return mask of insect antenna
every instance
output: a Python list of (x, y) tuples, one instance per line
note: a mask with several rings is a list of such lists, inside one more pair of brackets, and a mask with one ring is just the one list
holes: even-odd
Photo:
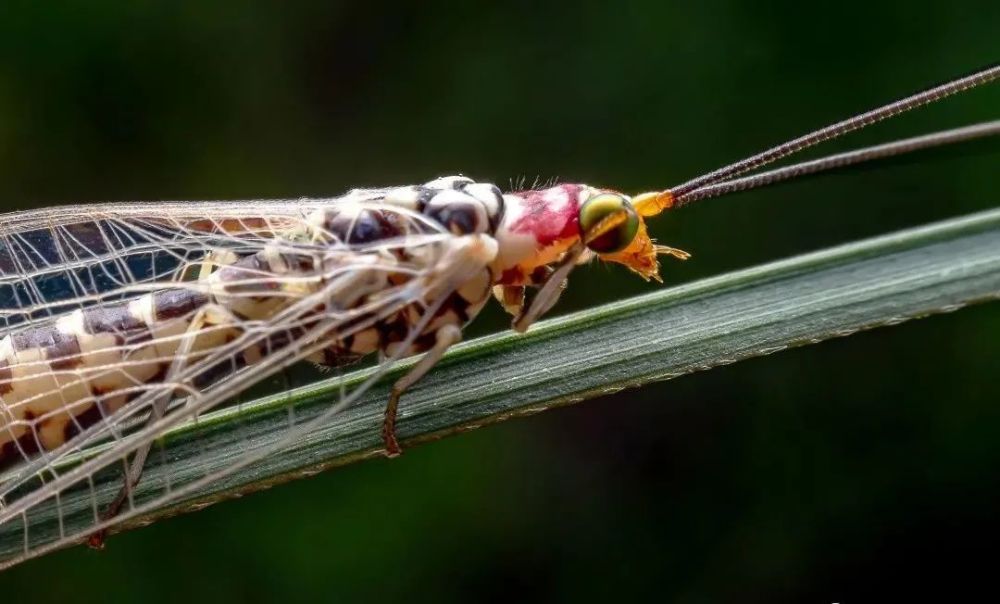
[(677, 207), (689, 202), (688, 197), (698, 189), (728, 180), (808, 148), (886, 119), (1000, 78), (1000, 64), (994, 64), (963, 77), (955, 79), (819, 129), (685, 182), (664, 192), (669, 194), (669, 201), (664, 198), (664, 207)]
[(877, 159), (882, 159), (916, 151), (1000, 134), (1000, 119), (963, 127), (951, 129), (840, 153), (779, 168), (752, 175), (698, 187), (685, 194), (681, 205), (704, 199), (717, 197), (770, 185), (802, 176), (853, 165)]

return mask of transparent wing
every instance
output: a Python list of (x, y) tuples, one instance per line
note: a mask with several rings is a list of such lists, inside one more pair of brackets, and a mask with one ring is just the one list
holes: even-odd
[(14, 328), (39, 319), (47, 319), (80, 305), (127, 296), (175, 278), (178, 268), (221, 250), (253, 254), (276, 235), (304, 227), (304, 221), (315, 210), (346, 202), (378, 203), (384, 190), (355, 190), (340, 198), (319, 199), (133, 203), (80, 205), (0, 214), (0, 329)]
[[(0, 477), (0, 549), (21, 550), (1, 567), (87, 537), (92, 532), (125, 521), (146, 509), (181, 499), (186, 492), (220, 476), (219, 472), (185, 483), (168, 481), (160, 494), (105, 520), (100, 513), (108, 498), (95, 492), (93, 477), (99, 472), (119, 472), (126, 460), (173, 426), (192, 421), (249, 388), (301, 360), (396, 313), (451, 276), (434, 269), (452, 238), (421, 216), (393, 206), (391, 210), (410, 226), (404, 235), (364, 245), (348, 244), (317, 227), (310, 215), (334, 204), (355, 203), (371, 209), (386, 209), (379, 190), (361, 190), (338, 199), (92, 205), (0, 215), (0, 363), (0, 435), (8, 454), (29, 435), (37, 442), (48, 426), (62, 422), (58, 445), (18, 451), (23, 460)], [(206, 307), (188, 309), (166, 322), (176, 328), (128, 332), (122, 325), (97, 361), (90, 345), (77, 352), (86, 373), (77, 366), (65, 370), (28, 347), (53, 344), (45, 339), (60, 322), (84, 312), (114, 318), (153, 295), (177, 299), (219, 291), (212, 278), (266, 252), (281, 258), (311, 258), (311, 270), (245, 270), (225, 283), (225, 313), (234, 308), (251, 311), (226, 315), (226, 321), (202, 322)], [(84, 425), (76, 420), (80, 405), (96, 405), (94, 392), (79, 396), (78, 391), (103, 379), (115, 381), (151, 365), (167, 368), (156, 380), (133, 379), (112, 392), (128, 401), (110, 412), (104, 406), (98, 421)], [(224, 471), (231, 472), (292, 441), (346, 406), (382, 372), (377, 370), (370, 380), (331, 402), (328, 411), (308, 424), (288, 427), (267, 450), (248, 452)], [(32, 379), (28, 404), (49, 403), (46, 413), (28, 418), (11, 412), (14, 404), (4, 400), (5, 386), (26, 389), (25, 374)], [(357, 301), (358, 284), (389, 273), (401, 277)], [(72, 490), (89, 490), (88, 507), (62, 507), (60, 496)], [(92, 518), (86, 529), (67, 534), (62, 527), (71, 514)], [(254, 304), (281, 299), (270, 312), (254, 317)], [(407, 337), (412, 340), (433, 313), (429, 308)], [(44, 524), (57, 523), (59, 530), (44, 530)]]

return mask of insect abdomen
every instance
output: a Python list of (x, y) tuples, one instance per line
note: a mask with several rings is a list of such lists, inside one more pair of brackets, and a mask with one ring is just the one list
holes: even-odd
[(169, 367), (190, 315), (208, 301), (204, 295), (192, 290), (168, 290), (144, 295), (129, 302), (74, 311), (47, 325), (5, 336), (0, 344), (0, 466), (18, 461), (43, 450), (54, 449), (83, 429), (119, 409), (142, 391), (141, 385), (161, 381)]

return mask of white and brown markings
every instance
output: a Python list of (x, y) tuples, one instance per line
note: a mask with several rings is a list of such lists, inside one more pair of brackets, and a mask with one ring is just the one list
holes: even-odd
[[(187, 379), (192, 388), (202, 388), (244, 368), (255, 365), (282, 347), (295, 345), (323, 314), (378, 306), (378, 296), (420, 275), (427, 280), (425, 263), (439, 261), (439, 248), (380, 244), (439, 230), (451, 235), (493, 233), (504, 204), (498, 188), (452, 177), (420, 186), (391, 189), (380, 198), (381, 204), (347, 202), (311, 212), (296, 229), (278, 234), (274, 242), (243, 258), (228, 252), (206, 264), (199, 279), (121, 301), (76, 309), (27, 329), (16, 330), (0, 338), (0, 469), (65, 445), (86, 428), (108, 419), (154, 387), (169, 388), (170, 374), (182, 354), (184, 366), (202, 365)], [(493, 279), (488, 266), (447, 291), (443, 300), (427, 295), (374, 320), (362, 312), (355, 317), (356, 329), (345, 323), (341, 338), (334, 334), (327, 345), (306, 358), (322, 366), (341, 366), (374, 352), (402, 356), (426, 351), (434, 345), (436, 332), (446, 325), (461, 326), (477, 314), (487, 300)], [(306, 315), (280, 329), (268, 324), (269, 319), (327, 285), (330, 275), (350, 283), (314, 309), (315, 320)], [(184, 227), (195, 232), (235, 232), (241, 229), (270, 230), (261, 220), (187, 222)], [(238, 339), (246, 329), (271, 329), (269, 333), (215, 363), (201, 363), (214, 349)], [(419, 334), (411, 334), (432, 307), (434, 311)], [(324, 242), (340, 253), (323, 253)], [(413, 213), (428, 218), (424, 223), (413, 219)], [(386, 270), (392, 264), (409, 270)]]

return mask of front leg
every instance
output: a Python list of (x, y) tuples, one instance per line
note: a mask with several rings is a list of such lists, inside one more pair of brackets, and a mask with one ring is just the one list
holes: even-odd
[(532, 301), (529, 307), (514, 318), (512, 327), (515, 331), (524, 332), (539, 318), (554, 306), (566, 286), (566, 278), (579, 261), (581, 256), (586, 250), (582, 243), (578, 243), (567, 251), (565, 255), (561, 258), (550, 275), (546, 278), (539, 291)]

